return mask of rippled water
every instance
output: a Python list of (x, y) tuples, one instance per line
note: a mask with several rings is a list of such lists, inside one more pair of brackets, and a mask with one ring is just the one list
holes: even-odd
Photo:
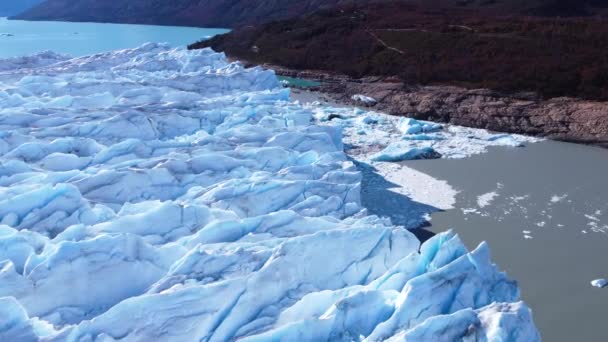
[(11, 57), (31, 54), (46, 50), (78, 56), (138, 46), (146, 42), (166, 42), (173, 46), (182, 46), (229, 31), (224, 29), (141, 25), (88, 23), (52, 22), (42, 22), (11, 20), (0, 18), (0, 58)]

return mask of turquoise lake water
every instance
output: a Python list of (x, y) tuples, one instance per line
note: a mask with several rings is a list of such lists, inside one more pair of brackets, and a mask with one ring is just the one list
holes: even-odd
[(225, 29), (140, 25), (88, 23), (52, 22), (42, 22), (11, 20), (0, 18), (0, 58), (28, 55), (42, 51), (49, 50), (74, 56), (79, 56), (119, 49), (135, 47), (147, 42), (166, 42), (173, 46), (184, 46), (199, 40), (205, 39), (229, 31)]
[(287, 83), (286, 84), (286, 85), (291, 87), (308, 88), (317, 87), (321, 85), (321, 83), (316, 81), (290, 77), (286, 76), (278, 76), (279, 81)]

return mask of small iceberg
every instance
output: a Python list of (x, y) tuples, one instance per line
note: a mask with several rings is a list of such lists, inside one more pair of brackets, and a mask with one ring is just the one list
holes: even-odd
[(357, 119), (358, 123), (362, 125), (369, 125), (378, 124), (378, 118), (370, 116), (371, 115), (364, 115), (366, 116), (362, 116)]
[(416, 120), (411, 118), (401, 118), (396, 126), (399, 131), (405, 134), (410, 134), (429, 133), (439, 131), (444, 127), (440, 124)]
[(522, 142), (515, 139), (512, 135), (508, 134), (496, 134), (487, 138), (487, 141), (496, 142), (500, 143), (500, 145), (505, 146), (521, 147), (524, 146)]
[(439, 140), (443, 140), (447, 139), (445, 137), (438, 134), (414, 134), (412, 135), (407, 135), (402, 137), (403, 140), (414, 141), (428, 141)]
[(437, 159), (442, 156), (432, 148), (428, 147), (417, 148), (417, 147), (410, 148), (396, 144), (391, 144), (383, 150), (372, 156), (372, 161), (396, 162), (401, 161), (411, 160), (426, 159)]
[(600, 288), (603, 288), (607, 286), (608, 284), (608, 280), (601, 278), (602, 279), (597, 279), (593, 280), (590, 282), (592, 286)]
[(377, 100), (371, 97), (360, 94), (356, 94), (351, 97), (352, 100), (356, 102), (360, 102), (367, 105), (373, 105), (377, 103)]

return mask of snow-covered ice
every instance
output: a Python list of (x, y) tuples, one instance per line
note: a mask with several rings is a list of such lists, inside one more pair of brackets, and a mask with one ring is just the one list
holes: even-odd
[[(446, 210), (453, 209), (455, 204), (458, 192), (454, 189), (445, 181), (436, 179), (424, 173), (409, 167), (390, 163), (383, 163), (381, 167), (376, 168), (377, 172), (387, 181), (396, 185), (392, 190), (401, 194), (409, 196), (414, 201), (428, 205), (434, 206), (441, 210)], [(381, 202), (381, 197), (377, 199)]]
[[(498, 134), (485, 130), (452, 125), (443, 125), (431, 122), (393, 116), (378, 112), (364, 110), (359, 108), (337, 107), (330, 108), (317, 102), (305, 104), (314, 113), (314, 117), (321, 125), (337, 126), (342, 127), (345, 143), (349, 154), (360, 161), (371, 162), (383, 155), (388, 159), (393, 159), (386, 156), (407, 156), (408, 152), (416, 156), (415, 151), (434, 151), (433, 157), (452, 158), (462, 158), (488, 151), (488, 147), (494, 146), (517, 147), (536, 142), (541, 139), (513, 134)], [(397, 161), (410, 158), (393, 158)]]
[(591, 285), (595, 287), (602, 288), (606, 287), (608, 284), (608, 280), (604, 279), (596, 279), (591, 281)]
[[(336, 109), (318, 106), (312, 109), (290, 101), (289, 89), (282, 89), (273, 72), (257, 68), (247, 69), (210, 50), (187, 51), (149, 43), (138, 48), (72, 59), (48, 53), (10, 61), (0, 74), (0, 341), (341, 341), (420, 340), (536, 341), (540, 339), (527, 306), (521, 302), (517, 285), (491, 263), (488, 245), (482, 244), (470, 253), (452, 231), (436, 235), (421, 245), (413, 234), (385, 218), (368, 215), (360, 200), (361, 174), (344, 153), (342, 125), (315, 125), (312, 117), (335, 114)], [(442, 155), (454, 156), (482, 150), (496, 141), (487, 140), (467, 152), (446, 145), (435, 147)], [(387, 120), (384, 116), (370, 114), (370, 119)], [(360, 120), (361, 125), (371, 125), (374, 120)]]

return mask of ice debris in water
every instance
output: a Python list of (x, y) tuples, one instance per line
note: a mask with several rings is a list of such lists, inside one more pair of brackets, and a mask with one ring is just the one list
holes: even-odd
[(428, 133), (437, 131), (443, 129), (442, 125), (435, 123), (416, 120), (412, 118), (401, 118), (397, 124), (397, 129), (405, 134), (411, 134)]
[(486, 244), (469, 253), (454, 232), (441, 233), (422, 244), (410, 232), (384, 218), (367, 216), (360, 203), (360, 174), (343, 153), (341, 127), (312, 125), (312, 111), (289, 100), (289, 89), (282, 89), (273, 72), (228, 62), (224, 55), (210, 50), (188, 51), (156, 44), (46, 64), (33, 57), (12, 61), (18, 68), (0, 73), (0, 259), (0, 341), (230, 341), (452, 340), (463, 338), (482, 341), (536, 341), (540, 339), (528, 308), (520, 300), (518, 286), (492, 264)]
[(396, 162), (401, 161), (407, 160), (424, 159), (433, 159), (440, 158), (440, 156), (433, 148), (429, 147), (417, 148), (418, 147), (408, 148), (404, 147), (397, 143), (392, 143), (387, 147), (370, 158), (374, 161)]
[[(445, 125), (424, 121), (388, 115), (383, 113), (363, 110), (359, 108), (337, 108), (324, 106), (318, 103), (306, 103), (305, 107), (313, 111), (316, 122), (321, 125), (339, 126), (343, 132), (343, 138), (350, 157), (360, 162), (377, 164), (379, 159), (389, 160), (388, 154), (408, 157), (412, 155), (422, 156), (416, 152), (433, 150), (437, 153), (430, 156), (445, 158), (462, 158), (485, 152), (489, 146), (519, 147), (525, 144), (539, 141), (542, 139), (513, 134), (496, 134), (483, 129), (470, 128), (446, 124)], [(378, 152), (386, 149), (386, 156), (380, 157)], [(393, 158), (397, 161), (403, 160), (408, 158)]]
[(596, 279), (591, 281), (591, 285), (595, 287), (602, 288), (606, 287), (608, 284), (608, 280), (604, 279)]
[(360, 94), (356, 94), (351, 97), (352, 100), (356, 102), (360, 102), (367, 105), (372, 105), (378, 102), (377, 101), (377, 100), (371, 97)]

